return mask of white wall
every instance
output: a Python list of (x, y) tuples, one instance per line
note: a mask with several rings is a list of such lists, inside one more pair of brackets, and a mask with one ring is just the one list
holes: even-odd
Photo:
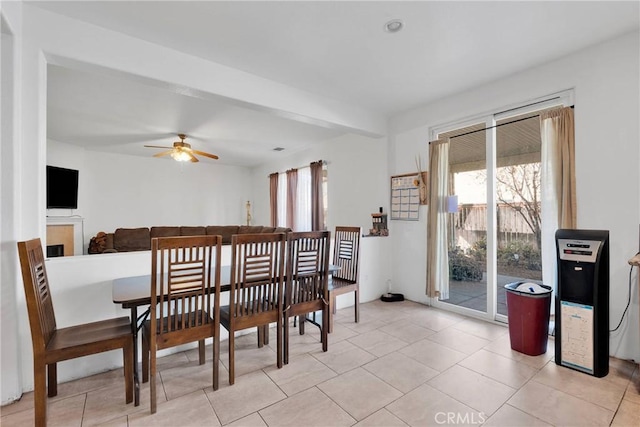
[[(19, 148), (16, 144), (19, 124), (18, 119), (18, 89), (20, 81), (20, 60), (19, 39), (21, 31), (20, 20), (20, 11), (14, 4), (8, 5), (4, 4), (0, 14), (0, 39), (1, 43), (0, 56), (0, 82), (2, 95), (0, 101), (0, 138), (2, 142), (0, 148), (0, 299), (2, 319), (0, 336), (2, 340), (0, 347), (0, 360), (2, 364), (0, 375), (0, 394), (2, 403), (19, 397), (21, 389), (21, 376), (16, 368), (20, 363), (21, 355), (19, 350), (17, 334), (18, 325), (16, 301), (17, 296), (16, 277), (20, 274), (17, 264), (16, 236), (19, 218), (15, 204), (19, 197), (16, 185), (16, 177), (17, 159)], [(5, 372), (5, 367), (10, 368)]]
[[(640, 169), (637, 164), (640, 153), (639, 109), (640, 96), (639, 33), (634, 33), (584, 50), (547, 64), (455, 96), (450, 97), (398, 116), (391, 121), (395, 161), (390, 174), (412, 170), (412, 162), (417, 152), (428, 155), (429, 128), (490, 111), (507, 109), (515, 104), (571, 88), (575, 90), (576, 178), (577, 182), (578, 228), (603, 229), (610, 231), (611, 258), (610, 327), (615, 328), (627, 303), (629, 266), (626, 261), (638, 251), (638, 231), (640, 216)], [(426, 251), (426, 222), (421, 210), (420, 224), (392, 222), (390, 231), (393, 237), (392, 260), (394, 283), (406, 296), (417, 301), (425, 301), (425, 264), (414, 260), (424, 259)], [(632, 300), (628, 316), (620, 331), (611, 335), (611, 354), (621, 358), (640, 360), (640, 340), (638, 332), (638, 289), (634, 282)], [(406, 251), (407, 241), (412, 241)]]

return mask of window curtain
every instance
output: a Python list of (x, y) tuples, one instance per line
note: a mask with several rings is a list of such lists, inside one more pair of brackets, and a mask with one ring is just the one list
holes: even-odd
[(295, 231), (310, 231), (312, 226), (311, 222), (312, 218), (310, 209), (311, 203), (311, 180), (312, 178), (310, 168), (304, 167), (297, 170), (297, 203), (295, 207), (296, 214), (295, 215), (295, 224), (296, 228)]
[(287, 177), (286, 173), (279, 173), (278, 176), (278, 223), (277, 227), (287, 227)]
[(320, 161), (310, 163), (311, 179), (311, 230), (313, 231), (324, 230), (324, 214), (323, 191), (323, 162)]
[(279, 173), (273, 173), (269, 175), (270, 189), (270, 225), (273, 227), (278, 227), (278, 185)]
[(560, 228), (573, 229), (577, 227), (576, 216), (575, 159), (574, 114), (572, 107), (567, 107), (544, 112), (540, 115), (541, 137), (541, 171), (542, 223), (542, 245), (543, 281), (556, 287), (556, 260), (555, 231)]
[(449, 299), (449, 271), (448, 262), (447, 211), (446, 202), (449, 191), (449, 139), (429, 142), (429, 186), (427, 219), (428, 223), (427, 230), (427, 295), (432, 298), (437, 297), (442, 300)]
[(286, 172), (287, 182), (287, 192), (286, 215), (286, 226), (292, 230), (296, 230), (296, 221), (295, 214), (297, 203), (297, 189), (298, 173), (297, 169), (291, 169)]

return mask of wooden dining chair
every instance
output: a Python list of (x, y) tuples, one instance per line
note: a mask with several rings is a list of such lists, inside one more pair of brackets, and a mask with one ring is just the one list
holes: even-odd
[(329, 332), (333, 331), (333, 316), (336, 311), (336, 297), (347, 293), (354, 292), (354, 298), (355, 322), (359, 323), (359, 263), (360, 235), (361, 231), (360, 227), (355, 227), (337, 226), (335, 230), (335, 237), (333, 259), (333, 264), (339, 268), (333, 273), (329, 281), (329, 296), (330, 310)]
[(276, 323), (277, 347), (276, 363), (278, 368), (282, 368), (282, 337), (283, 305), (285, 238), (285, 233), (265, 233), (263, 234), (245, 234), (232, 236), (232, 244), (229, 305), (221, 307), (220, 314), (221, 323), (229, 332), (229, 383), (234, 384), (235, 379), (234, 340), (236, 331), (258, 326), (258, 331), (265, 330), (269, 324)]
[(322, 312), (322, 321), (320, 325), (322, 349), (326, 352), (328, 348), (329, 305), (328, 284), (330, 231), (312, 231), (310, 232), (289, 232), (287, 238), (286, 279), (285, 286), (283, 360), (284, 364), (288, 364), (289, 358), (289, 318), (299, 316), (299, 332), (303, 335), (306, 315), (310, 313)]
[(36, 426), (45, 426), (47, 405), (45, 390), (50, 398), (57, 395), (57, 362), (118, 349), (123, 350), (126, 404), (133, 402), (133, 336), (129, 317), (123, 317), (63, 328), (57, 328), (53, 305), (40, 238), (17, 243), (26, 298), (32, 340), (34, 369), (34, 405)]
[(220, 330), (220, 290), (221, 236), (208, 235), (155, 238), (151, 240), (151, 299), (149, 319), (142, 327), (143, 383), (147, 371), (150, 379), (150, 398), (151, 414), (156, 412), (156, 368), (157, 351), (179, 345), (199, 341), (199, 362), (204, 365), (205, 359), (204, 339), (213, 337), (213, 366), (212, 383), (214, 391), (218, 389)]

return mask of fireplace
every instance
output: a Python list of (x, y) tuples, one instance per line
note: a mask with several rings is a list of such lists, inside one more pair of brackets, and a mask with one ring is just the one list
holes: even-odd
[[(54, 246), (63, 245), (63, 252), (59, 255), (48, 255), (51, 256), (66, 256), (83, 255), (83, 218), (74, 216), (70, 217), (55, 217), (51, 216), (47, 218), (47, 235), (46, 242), (47, 246)], [(52, 249), (57, 251), (58, 249)]]
[(56, 244), (52, 245), (47, 245), (46, 250), (47, 248), (47, 256), (48, 258), (55, 257), (59, 257), (64, 256), (64, 244)]

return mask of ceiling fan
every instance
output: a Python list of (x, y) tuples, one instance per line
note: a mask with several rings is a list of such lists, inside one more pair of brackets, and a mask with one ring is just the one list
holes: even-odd
[(178, 136), (181, 140), (173, 143), (173, 148), (164, 146), (144, 145), (144, 147), (153, 148), (163, 148), (169, 150), (155, 154), (154, 157), (160, 157), (170, 155), (175, 161), (187, 161), (196, 162), (200, 161), (193, 155), (196, 154), (214, 159), (218, 159), (217, 155), (212, 154), (193, 149), (191, 148), (190, 144), (183, 141), (187, 138), (185, 134), (178, 134)]

